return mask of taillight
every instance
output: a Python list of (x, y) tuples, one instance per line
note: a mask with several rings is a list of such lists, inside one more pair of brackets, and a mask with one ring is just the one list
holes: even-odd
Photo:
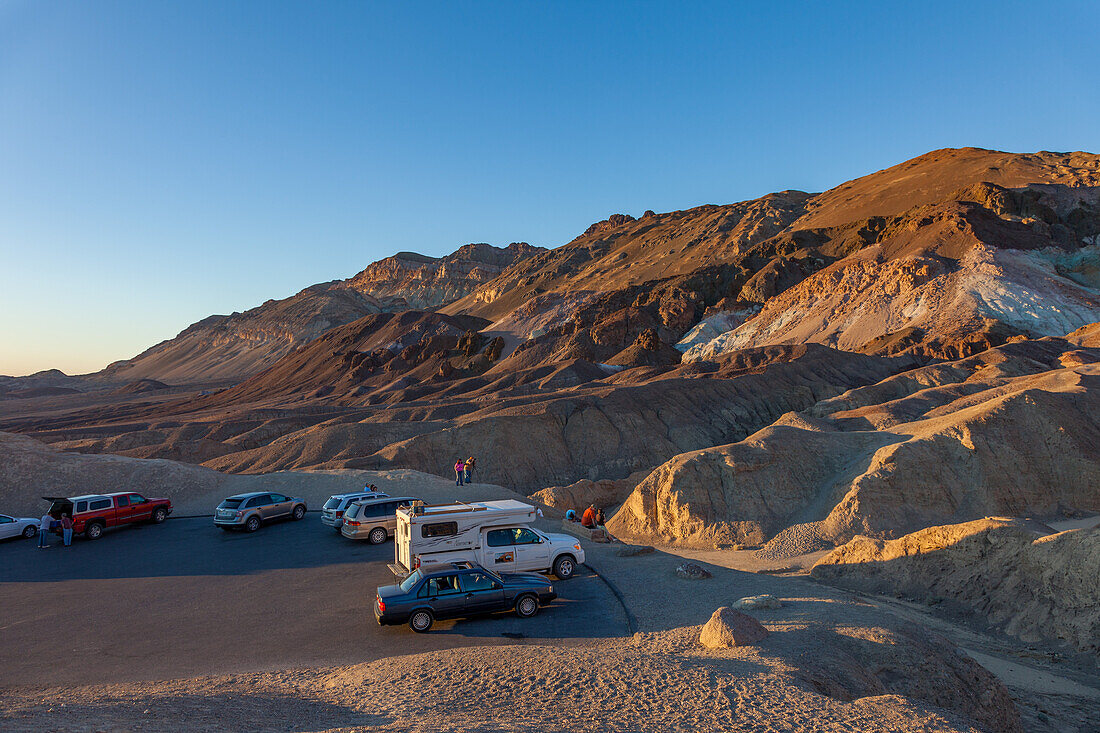
[(352, 520), (349, 520), (345, 522), (346, 525), (354, 527), (360, 526), (360, 522)]
[(421, 563), (419, 556), (418, 556), (414, 559), (413, 564), (413, 569), (417, 569), (420, 567)]
[(383, 600), (382, 600), (379, 596), (377, 600), (378, 604), (379, 610), (382, 613), (386, 612), (385, 611), (385, 604)]
[(335, 514), (335, 516), (340, 517), (342, 517), (344, 513), (343, 511), (336, 511)]

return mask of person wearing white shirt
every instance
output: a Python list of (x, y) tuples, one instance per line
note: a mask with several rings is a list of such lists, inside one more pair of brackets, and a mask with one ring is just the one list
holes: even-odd
[(40, 520), (39, 533), (39, 541), (38, 548), (40, 549), (48, 547), (48, 535), (53, 519), (53, 518), (49, 513), (45, 513)]

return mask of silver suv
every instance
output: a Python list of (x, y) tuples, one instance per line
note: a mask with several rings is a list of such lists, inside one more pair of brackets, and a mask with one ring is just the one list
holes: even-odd
[(360, 500), (380, 498), (389, 498), (387, 493), (370, 490), (333, 495), (326, 501), (321, 512), (321, 523), (334, 529), (338, 534), (341, 530), (344, 515), (350, 504)]
[(367, 499), (352, 503), (345, 513), (341, 534), (345, 537), (358, 540), (366, 540), (371, 544), (381, 544), (396, 533), (396, 512), (399, 507), (406, 507), (419, 500), (412, 497), (387, 497), (379, 499)]
[(214, 524), (224, 530), (242, 528), (250, 533), (258, 530), (263, 523), (282, 517), (289, 517), (295, 520), (303, 519), (307, 509), (304, 499), (288, 497), (282, 494), (267, 492), (251, 492), (228, 497), (215, 509)]

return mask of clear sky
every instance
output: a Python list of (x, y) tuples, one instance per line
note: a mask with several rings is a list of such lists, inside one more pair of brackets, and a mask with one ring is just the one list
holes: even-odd
[(242, 310), (321, 281), (350, 276), (372, 261), (403, 249), (441, 255), (467, 242), (562, 244), (607, 215), (738, 201), (780, 189), (820, 190), (936, 148), (969, 145), (1009, 150), (1100, 150), (1100, 2), (889, 3), (397, 2), (16, 2), (0, 0), (0, 374), (23, 374), (50, 367), (81, 374), (134, 355), (207, 315)]

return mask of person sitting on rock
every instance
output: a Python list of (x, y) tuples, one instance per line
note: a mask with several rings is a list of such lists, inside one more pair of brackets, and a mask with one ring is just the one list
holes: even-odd
[(605, 526), (605, 516), (602, 508), (599, 509), (597, 509), (595, 519), (597, 526)]
[(596, 526), (596, 512), (593, 504), (590, 504), (588, 508), (584, 512), (581, 521), (582, 526), (591, 529)]
[(577, 522), (578, 520), (575, 510), (568, 509), (565, 516), (566, 520), (573, 522)]

